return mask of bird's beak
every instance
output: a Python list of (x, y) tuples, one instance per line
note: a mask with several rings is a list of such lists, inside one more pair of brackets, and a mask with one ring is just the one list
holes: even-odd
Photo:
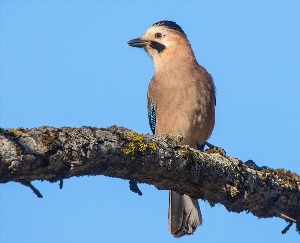
[(144, 41), (139, 38), (138, 38), (136, 39), (135, 39), (128, 41), (128, 45), (132, 46), (133, 47), (137, 47), (142, 48), (146, 46), (147, 45), (147, 41)]

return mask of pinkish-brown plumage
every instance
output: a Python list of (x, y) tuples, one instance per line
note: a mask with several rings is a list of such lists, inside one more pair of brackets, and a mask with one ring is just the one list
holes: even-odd
[[(198, 143), (203, 146), (213, 131), (215, 119), (215, 88), (211, 76), (196, 60), (190, 44), (185, 34), (182, 30), (176, 23), (169, 21), (161, 21), (151, 26), (141, 38), (132, 40), (128, 43), (129, 45), (144, 48), (152, 59), (154, 64), (154, 75), (148, 87), (148, 110), (154, 108), (155, 119), (149, 118), (151, 127), (155, 134), (167, 134), (178, 133), (183, 136), (182, 145), (188, 145), (196, 149)], [(186, 195), (180, 195), (175, 192), (170, 192), (169, 219), (169, 229), (174, 237), (180, 237), (185, 234), (191, 234), (195, 231), (196, 227), (202, 223), (202, 219), (201, 214), (197, 200), (191, 198)]]

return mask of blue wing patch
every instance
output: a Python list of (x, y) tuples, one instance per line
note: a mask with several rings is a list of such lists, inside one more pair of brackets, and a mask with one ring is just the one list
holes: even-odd
[(149, 122), (150, 127), (153, 133), (154, 134), (155, 134), (156, 118), (156, 113), (154, 107), (154, 101), (152, 98), (148, 112), (148, 116)]

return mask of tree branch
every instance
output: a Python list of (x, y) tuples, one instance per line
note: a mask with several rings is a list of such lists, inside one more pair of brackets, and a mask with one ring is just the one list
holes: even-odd
[(212, 206), (220, 202), (230, 211), (236, 212), (249, 211), (259, 218), (274, 217), (280, 217), (289, 222), (296, 222), (298, 232), (300, 228), (300, 178), (297, 174), (281, 169), (262, 168), (257, 166), (252, 162), (244, 163), (240, 160), (223, 155), (217, 151), (200, 152), (187, 146), (178, 146), (177, 144), (181, 139), (180, 135), (165, 135), (157, 136), (138, 134), (133, 131), (119, 127), (113, 126), (106, 129), (101, 129), (88, 127), (74, 128), (65, 127), (60, 129), (49, 127), (43, 127), (28, 129), (24, 128), (0, 130), (0, 156), (1, 162), (0, 183), (14, 181), (29, 185), (31, 180), (46, 180), (50, 182), (60, 181), (62, 186), (62, 180), (75, 176), (92, 175), (102, 175), (130, 180), (135, 182), (151, 184), (160, 189), (171, 189), (175, 191), (208, 201)]

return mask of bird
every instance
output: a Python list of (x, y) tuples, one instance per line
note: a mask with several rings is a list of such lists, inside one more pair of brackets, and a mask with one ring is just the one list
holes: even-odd
[[(148, 28), (142, 37), (128, 41), (128, 45), (134, 47), (143, 48), (148, 54), (153, 61), (154, 69), (154, 74), (148, 86), (147, 99), (147, 104), (149, 123), (151, 130), (154, 135), (179, 133), (184, 137), (179, 145), (188, 145), (193, 148), (203, 150), (206, 142), (212, 133), (215, 122), (215, 107), (216, 103), (215, 86), (212, 77), (205, 68), (198, 64), (186, 34), (176, 22), (165, 20), (154, 23)], [(168, 223), (168, 228), (172, 235), (177, 238), (186, 235), (190, 235), (194, 233), (197, 227), (202, 225), (202, 217), (198, 201), (185, 194), (182, 195), (174, 191), (169, 191), (169, 198)]]

